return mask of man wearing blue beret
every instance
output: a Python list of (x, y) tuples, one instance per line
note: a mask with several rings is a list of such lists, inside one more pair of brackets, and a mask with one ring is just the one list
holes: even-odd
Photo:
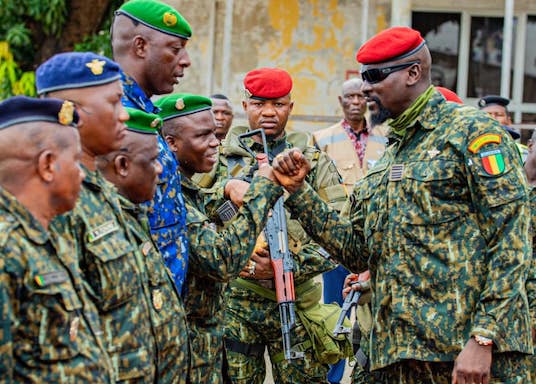
[(64, 236), (74, 235), (77, 246), (77, 256), (84, 275), (86, 288), (98, 308), (103, 327), (105, 345), (114, 363), (115, 379), (119, 382), (153, 382), (157, 376), (156, 331), (154, 326), (159, 317), (152, 318), (154, 312), (158, 312), (158, 306), (148, 295), (146, 272), (139, 260), (138, 249), (126, 225), (115, 187), (107, 181), (97, 169), (95, 158), (120, 149), (125, 135), (125, 123), (129, 117), (121, 102), (123, 95), (118, 64), (106, 58), (90, 52), (77, 53), (63, 53), (54, 56), (36, 69), (37, 94), (72, 100), (80, 114), (79, 128), (82, 150), (82, 167), (86, 174), (78, 202), (74, 210), (54, 223)]
[(101, 339), (102, 328), (97, 309), (83, 287), (83, 278), (67, 238), (59, 237), (49, 224), (54, 217), (72, 209), (77, 199), (84, 174), (79, 165), (81, 151), (77, 129), (78, 115), (72, 102), (56, 99), (39, 99), (17, 96), (0, 103), (0, 260), (0, 381), (10, 383), (58, 383), (67, 380), (79, 383), (113, 383), (112, 363)]
[[(531, 261), (529, 233), (530, 221), (527, 187), (520, 158), (510, 137), (494, 119), (476, 109), (449, 102), (431, 85), (431, 56), (426, 43), (418, 31), (405, 27), (393, 27), (378, 34), (365, 43), (357, 54), (372, 120), (385, 121), (390, 126), (389, 144), (384, 155), (356, 186), (349, 200), (348, 219), (339, 216), (328, 208), (305, 184), (289, 197), (286, 204), (308, 232), (334, 256), (352, 270), (371, 269), (373, 326), (370, 338), (370, 367), (376, 383), (531, 383), (534, 378), (528, 368), (528, 357), (532, 353), (531, 326), (525, 285)], [(295, 174), (294, 165), (306, 165), (298, 151), (290, 151), (274, 164), (274, 169), (289, 175)]]
[[(122, 78), (124, 91), (123, 104), (128, 107), (140, 109), (152, 113), (157, 113), (158, 109), (151, 103), (150, 96), (171, 93), (186, 69), (191, 63), (185, 46), (192, 33), (190, 26), (184, 18), (173, 7), (155, 0), (133, 0), (124, 4), (117, 10), (112, 29), (112, 45), (114, 57), (123, 69)], [(148, 216), (152, 234), (161, 252), (166, 264), (172, 272), (177, 289), (182, 293), (188, 262), (188, 248), (186, 230), (186, 211), (181, 189), (180, 175), (176, 159), (161, 136), (159, 134), (159, 159), (163, 167), (163, 171), (159, 178), (155, 196), (149, 204)]]

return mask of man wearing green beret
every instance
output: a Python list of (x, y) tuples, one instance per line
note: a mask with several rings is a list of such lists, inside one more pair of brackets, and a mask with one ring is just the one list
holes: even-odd
[(226, 375), (224, 371), (223, 318), (223, 294), (228, 281), (238, 275), (248, 261), (258, 235), (265, 225), (269, 209), (282, 194), (282, 190), (274, 181), (270, 166), (262, 167), (255, 176), (243, 199), (244, 203), (233, 224), (217, 232), (215, 224), (208, 218), (205, 209), (204, 192), (190, 180), (195, 173), (210, 172), (218, 158), (219, 140), (215, 137), (216, 125), (211, 108), (212, 104), (209, 98), (188, 94), (176, 94), (161, 98), (155, 103), (162, 110), (159, 114), (164, 120), (162, 134), (173, 151), (178, 158), (182, 175), (182, 186), (188, 212), (187, 218), (189, 241), (189, 252), (190, 260), (187, 277), (187, 292), (185, 296), (185, 303), (190, 330), (192, 349), (190, 377), (192, 383), (223, 383)]
[[(225, 313), (225, 342), (231, 380), (236, 383), (262, 383), (266, 373), (264, 353), (267, 347), (272, 363), (274, 381), (278, 383), (294, 383), (325, 382), (329, 366), (317, 361), (310, 337), (298, 318), (296, 327), (290, 332), (292, 349), (304, 353), (304, 358), (288, 361), (284, 358), (280, 315), (277, 302), (269, 298), (275, 295), (274, 273), (270, 260), (267, 242), (261, 237), (254, 251), (250, 256), (251, 262), (240, 274), (241, 278), (232, 281), (226, 294), (228, 303)], [(347, 196), (336, 168), (327, 156), (308, 144), (311, 140), (306, 134), (298, 133), (286, 134), (285, 128), (293, 106), (291, 98), (292, 80), (287, 72), (278, 68), (259, 68), (248, 73), (244, 79), (245, 97), (242, 103), (250, 126), (231, 128), (223, 145), (218, 165), (212, 173), (214, 186), (225, 185), (218, 190), (213, 189), (215, 201), (223, 196), (240, 206), (240, 201), (234, 197), (235, 191), (247, 186), (256, 167), (256, 159), (247, 150), (257, 153), (264, 151), (260, 136), (244, 138), (245, 148), (238, 140), (238, 136), (251, 130), (264, 129), (267, 137), (268, 155), (270, 161), (285, 149), (295, 146), (304, 149), (315, 170), (307, 179), (335, 207), (340, 209)], [(313, 277), (336, 266), (329, 258), (328, 254), (310, 240), (296, 221), (287, 219), (288, 233), (288, 247), (294, 261), (294, 277), (296, 290), (300, 292), (311, 284)], [(307, 299), (305, 294), (296, 293), (296, 300)]]
[[(112, 29), (112, 45), (114, 57), (122, 67), (122, 77), (124, 96), (122, 101), (125, 106), (142, 110), (151, 113), (158, 113), (158, 109), (152, 103), (150, 96), (171, 93), (186, 69), (191, 63), (185, 46), (192, 33), (189, 23), (173, 7), (155, 0), (133, 0), (125, 3), (117, 10)], [(163, 167), (158, 183), (155, 195), (151, 202), (147, 203), (149, 220), (152, 235), (167, 265), (171, 271), (177, 288), (181, 294), (188, 263), (188, 250), (186, 230), (186, 212), (181, 191), (180, 175), (176, 159), (161, 136), (159, 134), (159, 160)]]
[(159, 251), (151, 237), (145, 207), (141, 204), (152, 199), (155, 192), (157, 180), (162, 168), (158, 160), (158, 128), (162, 125), (159, 116), (128, 107), (129, 119), (126, 123), (127, 131), (119, 150), (97, 158), (97, 166), (104, 176), (117, 187), (120, 203), (126, 223), (136, 248), (135, 256), (143, 271), (142, 275), (145, 297), (152, 303), (150, 313), (156, 339), (156, 374), (157, 382), (168, 384), (185, 382), (188, 372), (188, 353), (187, 344), (186, 319), (181, 300), (170, 273), (164, 263)]
[(79, 165), (81, 150), (76, 124), (79, 119), (72, 102), (56, 99), (38, 99), (18, 96), (0, 103), (0, 251), (0, 379), (4, 383), (114, 383), (112, 364), (101, 337), (102, 327), (97, 309), (83, 286), (83, 279), (71, 242), (57, 234), (50, 224), (54, 217), (72, 209), (76, 202), (84, 174)]
[(129, 117), (121, 102), (123, 94), (120, 78), (120, 69), (116, 63), (104, 57), (88, 52), (70, 52), (56, 55), (41, 65), (36, 72), (37, 90), (39, 94), (73, 101), (80, 114), (79, 130), (82, 150), (81, 165), (86, 175), (83, 181), (79, 200), (74, 210), (56, 219), (53, 224), (65, 237), (72, 237), (76, 244), (79, 263), (84, 275), (86, 289), (98, 308), (103, 328), (104, 342), (115, 368), (114, 377), (117, 382), (154, 382), (157, 374), (156, 350), (157, 346), (155, 322), (151, 316), (155, 303), (148, 298), (144, 267), (137, 262), (136, 245), (124, 218), (116, 188), (105, 179), (96, 166), (96, 158), (120, 149), (125, 135), (125, 122)]

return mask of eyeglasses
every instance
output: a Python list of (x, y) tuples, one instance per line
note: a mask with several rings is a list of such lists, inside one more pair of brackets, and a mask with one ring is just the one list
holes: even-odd
[(382, 81), (388, 77), (392, 73), (409, 67), (415, 64), (420, 64), (420, 60), (416, 60), (408, 62), (386, 67), (375, 68), (366, 70), (361, 73), (363, 80), (371, 84), (374, 84)]

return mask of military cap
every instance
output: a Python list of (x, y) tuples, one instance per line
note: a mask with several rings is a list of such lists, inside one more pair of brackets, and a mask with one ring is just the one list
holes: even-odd
[(125, 122), (127, 130), (139, 133), (157, 135), (158, 131), (162, 124), (162, 119), (158, 115), (150, 113), (135, 108), (125, 107), (129, 115), (129, 119)]
[(285, 96), (289, 94), (292, 88), (292, 79), (288, 72), (282, 69), (264, 67), (266, 68), (258, 68), (247, 73), (244, 79), (245, 92), (247, 97), (260, 100), (273, 99)]
[(40, 99), (23, 96), (14, 96), (0, 103), (0, 130), (11, 126), (29, 122), (49, 122), (67, 126), (76, 127), (79, 117), (72, 102), (64, 100), (53, 98)]
[(454, 102), (458, 104), (463, 104), (463, 102), (456, 93), (449, 89), (444, 87), (438, 86), (434, 87), (442, 94), (447, 101), (449, 101)]
[(38, 67), (36, 71), (36, 79), (37, 93), (42, 94), (60, 90), (82, 88), (103, 85), (120, 79), (120, 68), (118, 64), (107, 58), (91, 52), (68, 52), (55, 55)]
[(114, 14), (118, 15), (122, 14), (130, 18), (139, 22), (148, 27), (163, 33), (182, 38), (187, 39), (191, 38), (192, 32), (191, 27), (184, 17), (175, 9), (169, 5), (153, 0), (132, 0), (123, 4)]
[(208, 98), (203, 96), (184, 93), (182, 94), (174, 94), (163, 97), (156, 101), (155, 105), (161, 109), (158, 115), (164, 121), (166, 121), (177, 117), (184, 116), (211, 109), (212, 105), (212, 101)]
[(357, 53), (356, 58), (358, 62), (365, 65), (397, 60), (412, 55), (421, 49), (425, 44), (425, 40), (418, 31), (408, 27), (392, 27), (381, 32), (376, 35), (363, 44)]
[(505, 107), (510, 103), (510, 100), (506, 98), (496, 95), (490, 95), (482, 97), (478, 102), (478, 105), (480, 109), (484, 108), (491, 105), (499, 105)]

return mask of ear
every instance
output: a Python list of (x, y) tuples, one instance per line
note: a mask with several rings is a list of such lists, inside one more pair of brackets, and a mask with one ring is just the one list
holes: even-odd
[(117, 175), (123, 177), (127, 177), (129, 171), (130, 161), (128, 157), (124, 155), (119, 155), (114, 158), (114, 170)]
[(244, 111), (247, 112), (247, 101), (243, 100), (242, 102), (242, 106)]
[(166, 135), (165, 138), (166, 143), (167, 143), (170, 148), (174, 153), (178, 151), (178, 145), (175, 137), (170, 135)]
[(409, 68), (407, 72), (408, 76), (406, 84), (409, 86), (413, 86), (414, 85), (420, 81), (422, 76), (422, 69), (421, 64), (416, 63)]
[(291, 101), (289, 105), (289, 113), (293, 110), (294, 102), (295, 101)]
[(145, 37), (144, 37), (140, 35), (136, 35), (133, 40), (134, 53), (139, 57), (144, 58), (146, 57), (147, 53), (148, 42)]
[(37, 164), (37, 173), (45, 183), (50, 183), (54, 180), (56, 171), (55, 167), (56, 165), (57, 155), (53, 151), (49, 150), (45, 150), (39, 154)]
[(343, 99), (339, 94), (338, 99), (341, 107), (343, 107)]

